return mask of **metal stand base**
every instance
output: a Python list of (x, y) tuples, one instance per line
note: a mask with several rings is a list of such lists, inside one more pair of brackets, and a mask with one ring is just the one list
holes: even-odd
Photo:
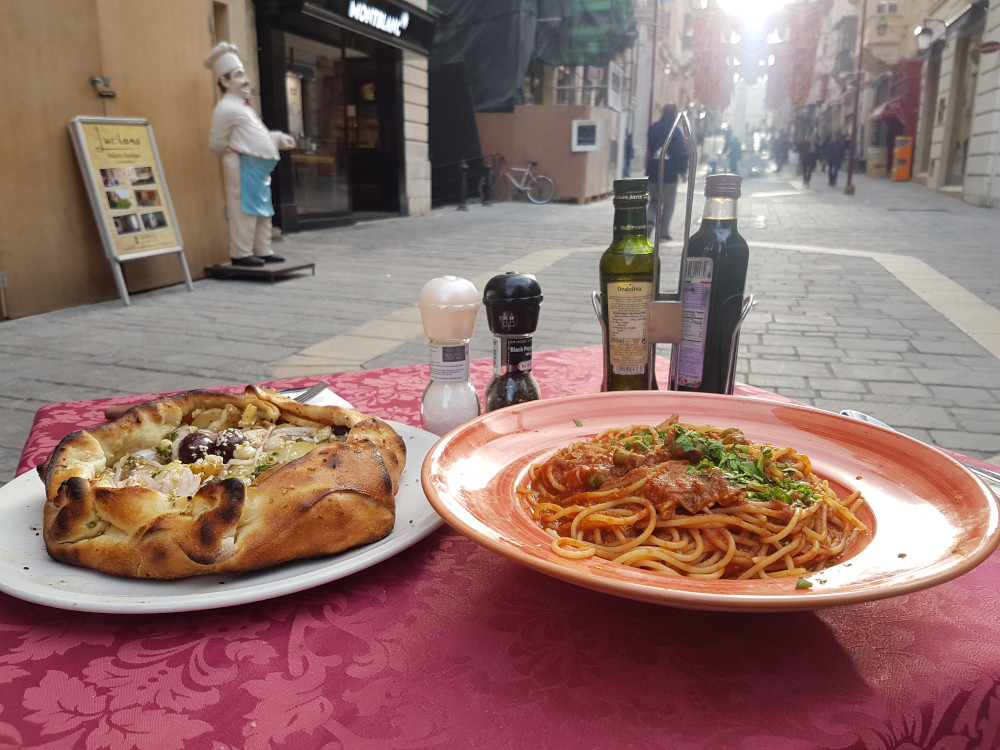
[(273, 284), (279, 278), (307, 270), (315, 276), (315, 263), (291, 263), (287, 262), (279, 264), (269, 264), (264, 266), (248, 267), (250, 266), (218, 265), (205, 267), (205, 275), (208, 277), (224, 279), (243, 278), (266, 280)]

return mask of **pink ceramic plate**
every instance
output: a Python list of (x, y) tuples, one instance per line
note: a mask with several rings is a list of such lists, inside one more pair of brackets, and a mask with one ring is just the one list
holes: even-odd
[[(844, 605), (901, 595), (942, 583), (969, 571), (990, 555), (1000, 542), (998, 501), (989, 489), (950, 457), (905, 435), (813, 408), (745, 397), (663, 392), (634, 392), (575, 396), (512, 406), (483, 416), (449, 433), (429, 452), (422, 469), (422, 485), (434, 509), (453, 527), (485, 546), (541, 572), (584, 587), (632, 599), (691, 609), (746, 610), (795, 610)], [(754, 441), (792, 447), (810, 457), (815, 472), (827, 479), (841, 496), (855, 487), (862, 492), (869, 506), (862, 516), (873, 533), (843, 562), (811, 576), (812, 589), (795, 589), (796, 579), (739, 581), (690, 579), (632, 568), (595, 558), (574, 561), (556, 556), (550, 549), (550, 537), (535, 525), (515, 486), (523, 483), (530, 464), (546, 459), (559, 447), (614, 426), (659, 423), (676, 412), (684, 423), (738, 426)]]

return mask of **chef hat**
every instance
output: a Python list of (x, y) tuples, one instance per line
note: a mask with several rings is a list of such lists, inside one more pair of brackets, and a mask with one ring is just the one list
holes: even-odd
[(238, 46), (230, 42), (220, 42), (212, 51), (204, 62), (205, 67), (213, 70), (216, 80), (223, 76), (243, 67), (243, 64), (237, 54), (238, 50)]

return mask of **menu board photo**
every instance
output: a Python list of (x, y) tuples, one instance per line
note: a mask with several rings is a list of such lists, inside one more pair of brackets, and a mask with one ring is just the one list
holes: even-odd
[(76, 117), (70, 121), (69, 128), (106, 253), (114, 271), (122, 298), (128, 305), (128, 299), (118, 262), (165, 253), (178, 252), (189, 289), (192, 287), (180, 235), (150, 124), (145, 119), (125, 118)]

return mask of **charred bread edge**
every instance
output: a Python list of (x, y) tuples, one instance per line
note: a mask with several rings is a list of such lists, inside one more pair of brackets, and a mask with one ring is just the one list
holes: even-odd
[[(182, 418), (198, 408), (222, 408), (226, 403), (244, 407), (249, 399), (258, 399), (272, 404), (281, 411), (327, 425), (347, 427), (352, 430), (366, 420), (372, 420), (371, 426), (383, 439), (395, 443), (396, 450), (401, 451), (404, 461), (406, 450), (405, 443), (392, 428), (379, 418), (351, 409), (330, 405), (302, 404), (268, 387), (249, 384), (241, 395), (198, 389), (162, 396), (132, 407), (117, 419), (71, 433), (62, 439), (36, 470), (46, 489), (47, 499), (51, 498), (58, 487), (50, 487), (54, 471), (61, 465), (54, 459), (63, 455), (69, 445), (73, 444), (85, 434), (92, 437), (103, 447), (107, 434), (132, 428), (146, 420), (163, 416), (163, 405), (180, 406)], [(115, 463), (122, 456), (105, 452), (105, 462)], [(397, 488), (398, 476), (402, 469), (394, 473), (395, 466), (387, 466), (394, 477), (394, 492)], [(378, 447), (390, 447), (382, 441), (374, 441)], [(193, 400), (195, 404), (181, 405)], [(74, 473), (69, 476), (80, 476)]]

